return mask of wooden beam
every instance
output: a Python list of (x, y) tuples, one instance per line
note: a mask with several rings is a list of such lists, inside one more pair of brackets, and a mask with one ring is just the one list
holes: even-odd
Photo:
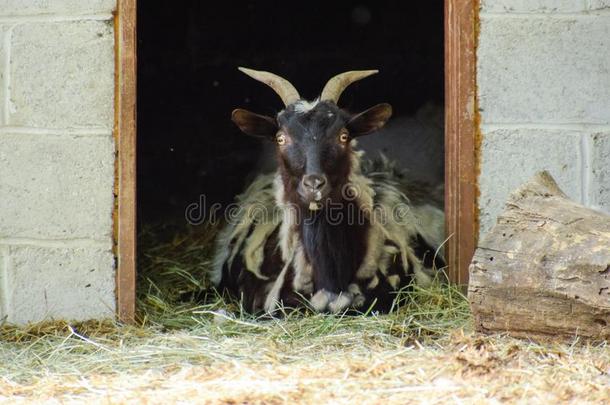
[(468, 284), (468, 267), (474, 252), (478, 235), (477, 184), (478, 159), (477, 155), (478, 145), (478, 136), (476, 92), (476, 49), (479, 0), (445, 0), (445, 148), (446, 152), (445, 191), (446, 230), (449, 237), (447, 248), (447, 258), (450, 281), (460, 284)]
[(115, 23), (116, 71), (115, 84), (115, 139), (117, 151), (116, 172), (116, 191), (115, 232), (117, 263), (116, 291), (117, 301), (117, 315), (119, 320), (125, 322), (133, 322), (135, 314), (136, 252), (136, 92), (136, 0), (118, 0)]

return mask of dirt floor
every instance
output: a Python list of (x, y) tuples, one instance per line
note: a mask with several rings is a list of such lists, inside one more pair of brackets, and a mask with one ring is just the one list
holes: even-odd
[(545, 404), (549, 403), (610, 404), (610, 349), (606, 343), (583, 342), (576, 337), (570, 342), (536, 342), (501, 336), (482, 336), (473, 332), (467, 301), (457, 288), (437, 285), (425, 290), (419, 289), (396, 296), (397, 310), (390, 315), (340, 316), (286, 312), (280, 319), (254, 318), (241, 312), (238, 304), (212, 293), (206, 294), (204, 276), (209, 254), (205, 247), (214, 234), (210, 230), (161, 242), (153, 232), (142, 237), (143, 252), (140, 261), (138, 321), (136, 326), (119, 325), (111, 321), (79, 323), (57, 322), (18, 328), (0, 324), (0, 403), (101, 403), (105, 404), (238, 403), (499, 403)]

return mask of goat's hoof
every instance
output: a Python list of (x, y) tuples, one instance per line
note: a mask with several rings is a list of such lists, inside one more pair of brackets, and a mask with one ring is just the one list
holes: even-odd
[(337, 293), (330, 292), (323, 289), (315, 293), (310, 302), (316, 312), (328, 312), (336, 314), (343, 311), (349, 307), (354, 300), (354, 296), (352, 293), (343, 291), (337, 294)]

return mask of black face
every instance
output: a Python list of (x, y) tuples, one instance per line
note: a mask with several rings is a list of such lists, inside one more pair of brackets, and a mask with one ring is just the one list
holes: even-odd
[(320, 209), (329, 199), (336, 200), (340, 197), (342, 187), (347, 183), (351, 168), (352, 151), (350, 142), (353, 138), (367, 134), (381, 128), (391, 115), (391, 107), (387, 104), (379, 104), (357, 115), (350, 115), (331, 102), (309, 103), (305, 101), (299, 101), (290, 105), (278, 115), (277, 120), (240, 109), (233, 111), (232, 120), (247, 134), (272, 140), (277, 144), (279, 167), (287, 193), (309, 209)]
[(322, 102), (312, 105), (304, 102), (291, 105), (278, 116), (279, 129), (276, 135), (278, 150), (279, 167), (296, 190), (301, 202), (312, 208), (316, 208), (327, 200), (331, 191), (336, 190), (346, 183), (350, 168), (350, 161), (351, 151), (349, 143), (350, 139), (349, 132), (346, 127), (349, 121), (349, 116), (332, 103)]

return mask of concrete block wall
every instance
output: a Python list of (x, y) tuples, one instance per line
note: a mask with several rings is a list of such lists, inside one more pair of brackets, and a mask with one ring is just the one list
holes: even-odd
[(480, 235), (484, 234), (494, 223), (510, 191), (528, 179), (537, 171), (547, 169), (571, 198), (593, 208), (610, 212), (610, 0), (482, 0), (480, 12), (480, 34), (477, 55), (477, 81), (482, 133), (480, 185)]
[(23, 323), (59, 318), (79, 320), (93, 318), (113, 317), (115, 312), (115, 261), (112, 251), (112, 224), (114, 165), (114, 145), (112, 133), (114, 122), (114, 33), (112, 13), (116, 5), (114, 0), (0, 0), (0, 322)]

